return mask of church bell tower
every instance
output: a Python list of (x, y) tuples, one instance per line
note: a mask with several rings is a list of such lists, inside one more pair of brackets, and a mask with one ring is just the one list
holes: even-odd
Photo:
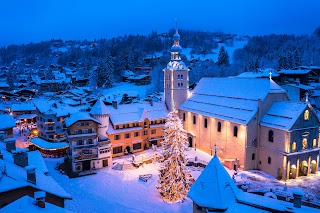
[(180, 41), (180, 36), (178, 33), (178, 29), (176, 29), (176, 33), (173, 36), (173, 41), (174, 39), (173, 45), (171, 48), (171, 59), (164, 70), (164, 87), (165, 103), (169, 111), (173, 111), (172, 110), (174, 106), (177, 110), (181, 104), (186, 100), (188, 96), (189, 82), (188, 69), (183, 61), (181, 60), (180, 55), (182, 48), (179, 43)]

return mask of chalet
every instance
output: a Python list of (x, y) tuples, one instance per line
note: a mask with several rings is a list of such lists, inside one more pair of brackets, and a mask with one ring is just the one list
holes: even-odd
[(310, 69), (306, 69), (288, 70), (283, 70), (285, 69), (278, 71), (279, 75), (279, 84), (297, 83), (304, 84), (306, 85), (310, 83), (319, 82), (319, 78), (318, 74)]
[(20, 104), (12, 104), (10, 111), (11, 112), (9, 113), (15, 117), (25, 114), (36, 114), (36, 108), (34, 104), (32, 103), (22, 103)]
[[(69, 142), (70, 150), (72, 157), (72, 169), (74, 172), (78, 172), (100, 168), (112, 165), (111, 149), (111, 145), (110, 140), (106, 138), (102, 139), (102, 137), (98, 135), (99, 131), (98, 129), (101, 125), (100, 121), (92, 117), (87, 113), (78, 112), (65, 119), (65, 122), (68, 129), (67, 133), (67, 137)], [(97, 105), (102, 103), (97, 102), (93, 109), (94, 110), (96, 109)], [(95, 116), (104, 116), (100, 114)]]
[(16, 127), (16, 124), (13, 116), (4, 114), (1, 114), (0, 117), (0, 131), (4, 133), (4, 138), (12, 138), (13, 136), (13, 128)]

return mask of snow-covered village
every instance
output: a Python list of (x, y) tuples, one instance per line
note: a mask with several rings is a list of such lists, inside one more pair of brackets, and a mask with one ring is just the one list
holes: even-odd
[(306, 2), (295, 0), (206, 1), (201, 2), (165, 0), (157, 3), (144, 0), (136, 2), (127, 1), (111, 2), (98, 0), (91, 3), (84, 1), (61, 1), (45, 2), (34, 0), (30, 2), (9, 1), (1, 3), (0, 58), (0, 213), (72, 212), (81, 213), (101, 213), (105, 212), (128, 213), (206, 213), (210, 212), (245, 213), (275, 212), (310, 213), (320, 212), (320, 175), (319, 171), (320, 137), (320, 2), (313, 0)]

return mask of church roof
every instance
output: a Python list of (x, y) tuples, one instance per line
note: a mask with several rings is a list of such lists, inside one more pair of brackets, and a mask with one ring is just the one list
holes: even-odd
[(208, 164), (191, 188), (188, 195), (198, 206), (222, 210), (226, 210), (227, 209), (236, 202), (236, 195), (242, 192), (237, 187), (233, 181), (230, 176), (224, 168), (216, 154)]
[(100, 97), (92, 108), (90, 112), (90, 114), (95, 115), (104, 115), (109, 114), (109, 111), (108, 111), (106, 106), (102, 100)]
[(290, 130), (296, 121), (306, 108), (308, 104), (309, 103), (303, 102), (274, 102), (270, 109), (267, 112), (262, 119), (260, 123), (263, 126), (286, 130)]
[(251, 120), (258, 110), (258, 99), (262, 101), (271, 93), (281, 93), (285, 94), (285, 91), (278, 85), (270, 79), (258, 79), (236, 78), (202, 78), (192, 93), (192, 95), (180, 106), (180, 110), (184, 110), (208, 116), (243, 124), (247, 124)]

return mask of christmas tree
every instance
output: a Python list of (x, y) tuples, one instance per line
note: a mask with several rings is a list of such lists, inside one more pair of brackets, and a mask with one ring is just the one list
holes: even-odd
[(188, 145), (187, 138), (187, 133), (183, 128), (182, 123), (180, 119), (177, 114), (177, 110), (173, 109), (167, 117), (167, 121), (164, 127), (164, 140), (162, 143), (162, 150), (160, 158), (161, 163), (158, 183), (161, 184), (157, 186), (157, 187), (164, 200), (169, 203), (180, 202), (184, 200), (190, 188), (190, 173), (185, 169), (187, 161), (184, 151)]

